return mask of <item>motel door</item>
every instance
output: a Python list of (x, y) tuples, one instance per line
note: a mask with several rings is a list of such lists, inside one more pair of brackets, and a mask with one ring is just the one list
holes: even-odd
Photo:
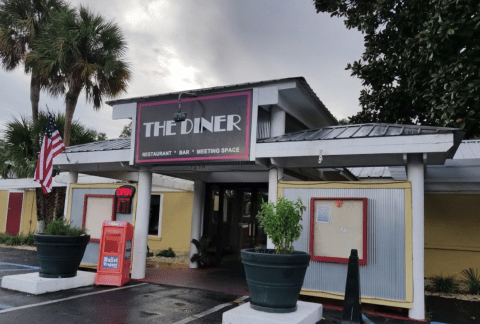
[(268, 200), (268, 190), (266, 184), (210, 184), (207, 189), (206, 214), (204, 228), (205, 234), (211, 237), (212, 241), (216, 248), (216, 262), (219, 266), (222, 255), (239, 254), (241, 249), (250, 248), (257, 246), (261, 248), (266, 246), (267, 239), (262, 226), (259, 226), (256, 216), (260, 208), (261, 203)]
[(21, 218), (22, 211), (23, 197), (23, 193), (9, 193), (8, 207), (6, 227), (6, 233), (13, 235), (17, 235), (19, 234)]

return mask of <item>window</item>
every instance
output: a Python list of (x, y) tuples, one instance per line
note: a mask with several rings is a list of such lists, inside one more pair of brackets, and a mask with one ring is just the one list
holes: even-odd
[(149, 220), (149, 224), (148, 235), (161, 236), (162, 213), (163, 205), (163, 196), (158, 194), (153, 194), (155, 195), (151, 195), (150, 212)]
[(84, 201), (84, 207), (83, 222), (82, 226), (87, 230), (87, 234), (90, 234), (90, 242), (99, 242), (102, 234), (102, 225), (104, 220), (115, 220), (115, 195), (90, 195), (86, 194)]

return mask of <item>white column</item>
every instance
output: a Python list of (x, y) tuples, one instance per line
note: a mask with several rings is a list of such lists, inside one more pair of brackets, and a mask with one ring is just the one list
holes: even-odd
[[(201, 232), (203, 217), (204, 207), (205, 185), (204, 181), (194, 180), (194, 193), (192, 210), (191, 227), (191, 235), (190, 242), (193, 239), (200, 240), (201, 236)], [(189, 258), (191, 258), (194, 254), (198, 253), (196, 246), (192, 243), (190, 243), (190, 249)], [(189, 268), (197, 268), (198, 266), (196, 262), (189, 262)]]
[[(279, 136), (285, 134), (286, 112), (280, 108), (274, 106), (271, 110), (271, 137)], [(277, 186), (279, 180), (283, 178), (284, 171), (282, 167), (278, 167), (272, 166), (269, 171), (269, 179), (268, 192), (269, 202), (277, 203), (278, 188)], [(273, 249), (275, 248), (270, 238), (271, 237), (267, 237), (267, 249)]]
[(148, 232), (151, 196), (152, 180), (152, 176), (151, 172), (144, 168), (141, 168), (139, 172), (137, 206), (135, 219), (135, 223), (133, 249), (133, 261), (131, 279), (141, 279), (145, 278), (146, 260)]
[(74, 171), (69, 171), (68, 173), (67, 182), (66, 195), (65, 199), (64, 212), (64, 217), (67, 217), (68, 207), (70, 203), (69, 199), (69, 195), (70, 187), (72, 183), (77, 183), (78, 181), (78, 172)]
[(271, 108), (271, 137), (278, 136), (285, 134), (285, 132), (286, 112), (280, 108), (275, 106)]
[(413, 308), (409, 310), (409, 317), (414, 319), (421, 320), (425, 319), (425, 307), (424, 284), (424, 166), (421, 155), (408, 155), (407, 173), (408, 179), (411, 183), (412, 189), (412, 208), (413, 226), (412, 233), (413, 265)]
[[(278, 178), (278, 170), (276, 167), (272, 167), (269, 171), (269, 175), (268, 194), (268, 198), (269, 202), (271, 202), (276, 203), (277, 201), (278, 187), (277, 188)], [(267, 237), (267, 249), (273, 249), (275, 248), (273, 243), (270, 238), (271, 237)]]

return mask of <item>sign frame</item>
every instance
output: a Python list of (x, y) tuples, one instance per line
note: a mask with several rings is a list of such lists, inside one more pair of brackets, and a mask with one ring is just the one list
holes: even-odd
[(135, 165), (146, 165), (154, 163), (183, 162), (205, 162), (210, 161), (214, 162), (231, 161), (250, 161), (250, 142), (252, 122), (252, 89), (248, 90), (228, 93), (201, 96), (193, 98), (189, 98), (181, 99), (181, 103), (221, 98), (225, 98), (239, 96), (247, 96), (246, 101), (247, 101), (245, 117), (245, 141), (244, 143), (245, 151), (239, 154), (207, 156), (183, 157), (176, 157), (168, 158), (162, 157), (151, 159), (142, 159), (140, 156), (140, 145), (141, 119), (142, 109), (146, 108), (146, 107), (178, 103), (178, 100), (171, 100), (139, 103), (137, 106), (137, 115), (135, 141)]
[[(321, 255), (317, 255), (314, 253), (315, 233), (315, 225), (317, 217), (317, 211), (315, 207), (315, 202), (324, 201), (331, 201), (336, 205), (335, 209), (345, 207), (344, 203), (348, 204), (348, 201), (358, 201), (362, 202), (361, 219), (362, 228), (360, 230), (362, 242), (361, 241), (362, 252), (362, 256), (359, 260), (359, 265), (367, 265), (368, 246), (367, 241), (368, 198), (362, 197), (312, 197), (310, 204), (310, 234), (309, 251), (311, 255), (311, 260), (315, 261), (335, 263), (349, 263), (349, 257), (336, 257)], [(341, 228), (342, 232), (345, 229)], [(323, 224), (329, 224), (328, 222)]]

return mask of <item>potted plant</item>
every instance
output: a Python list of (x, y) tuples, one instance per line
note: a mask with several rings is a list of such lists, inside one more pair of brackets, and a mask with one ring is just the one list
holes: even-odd
[(73, 227), (62, 218), (49, 223), (42, 234), (38, 233), (34, 235), (35, 244), (37, 248), (37, 256), (41, 270), (39, 276), (46, 278), (64, 278), (75, 277), (79, 266), (84, 254), (87, 245), (90, 239), (90, 235), (87, 235), (85, 229)]
[(303, 213), (306, 209), (299, 197), (295, 203), (281, 197), (277, 204), (266, 202), (262, 203), (261, 210), (257, 216), (260, 226), (264, 226), (264, 230), (273, 243), (276, 249), (245, 249), (241, 251), (247, 281), (251, 296), (251, 307), (257, 310), (275, 313), (286, 313), (296, 311), (298, 297), (304, 281), (306, 270), (310, 262), (310, 254), (300, 251), (294, 251), (293, 244), (300, 236), (303, 227), (300, 223)]

